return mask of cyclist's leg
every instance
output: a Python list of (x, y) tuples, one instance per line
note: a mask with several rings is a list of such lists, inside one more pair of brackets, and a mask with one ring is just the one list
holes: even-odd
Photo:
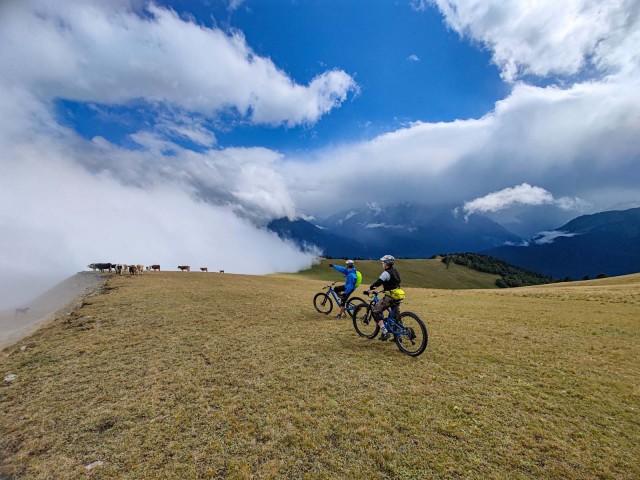
[(340, 308), (339, 313), (337, 316), (338, 319), (342, 318), (342, 316), (344, 313), (347, 297), (346, 299), (344, 293), (345, 289), (345, 285), (340, 285), (334, 288), (334, 290), (340, 300)]
[(382, 332), (381, 340), (385, 340), (389, 338), (389, 334), (384, 323), (384, 317), (383, 312), (389, 308), (390, 304), (393, 299), (390, 297), (385, 295), (380, 302), (379, 302), (372, 307), (372, 311), (374, 318), (377, 322)]

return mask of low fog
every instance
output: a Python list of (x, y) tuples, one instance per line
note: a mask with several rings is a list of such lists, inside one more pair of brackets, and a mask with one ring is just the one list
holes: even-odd
[(126, 185), (106, 173), (94, 175), (71, 159), (64, 158), (57, 143), (51, 138), (44, 142), (42, 138), (29, 144), (19, 143), (1, 152), (4, 158), (11, 157), (16, 161), (2, 163), (3, 174), (0, 178), (0, 228), (2, 232), (0, 239), (0, 309), (24, 305), (37, 295), (78, 271), (87, 270), (88, 263), (101, 262), (148, 264), (160, 264), (164, 270), (175, 270), (178, 265), (191, 265), (193, 269), (208, 267), (211, 271), (223, 269), (227, 272), (254, 274), (296, 271), (310, 266), (314, 258), (314, 253), (304, 253), (234, 212), (232, 206), (218, 206), (199, 199), (181, 183), (160, 182), (146, 187)]

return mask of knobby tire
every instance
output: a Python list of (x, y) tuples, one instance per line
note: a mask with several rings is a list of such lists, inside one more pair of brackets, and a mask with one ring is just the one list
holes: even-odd
[(371, 306), (367, 304), (362, 304), (357, 307), (352, 318), (354, 327), (358, 335), (371, 339), (376, 337), (380, 328), (375, 320), (371, 311)]
[(318, 312), (326, 315), (330, 314), (333, 308), (333, 302), (328, 293), (319, 292), (315, 295), (313, 299), (313, 304), (315, 308)]
[(426, 326), (422, 320), (415, 314), (411, 312), (404, 312), (400, 314), (399, 321), (403, 326), (409, 330), (410, 334), (395, 335), (394, 340), (400, 351), (410, 356), (416, 357), (422, 354), (426, 349), (428, 341), (428, 334)]
[(346, 304), (347, 309), (345, 310), (349, 315), (349, 316), (353, 318), (355, 313), (355, 310), (358, 305), (366, 305), (366, 303), (362, 298), (358, 297), (353, 297), (348, 300)]

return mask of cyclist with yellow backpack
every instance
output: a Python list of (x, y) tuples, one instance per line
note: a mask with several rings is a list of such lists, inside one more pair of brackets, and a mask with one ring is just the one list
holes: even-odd
[(346, 267), (347, 268), (332, 264), (328, 265), (346, 276), (345, 283), (344, 285), (340, 285), (334, 288), (334, 291), (341, 297), (341, 307), (339, 313), (336, 317), (337, 320), (341, 319), (344, 312), (346, 303), (349, 297), (359, 285), (362, 277), (355, 269), (355, 264), (353, 260), (346, 260)]
[[(381, 259), (383, 271), (379, 278), (369, 287), (370, 291), (381, 285), (383, 286), (385, 294), (381, 301), (374, 305), (371, 310), (374, 318), (380, 327), (382, 333), (380, 337), (380, 341), (385, 341), (391, 336), (384, 325), (383, 314), (384, 310), (388, 309), (393, 301), (404, 299), (405, 295), (404, 291), (400, 287), (401, 279), (398, 271), (394, 268), (395, 258), (390, 255), (384, 255)], [(369, 291), (365, 289), (364, 294), (368, 295)]]

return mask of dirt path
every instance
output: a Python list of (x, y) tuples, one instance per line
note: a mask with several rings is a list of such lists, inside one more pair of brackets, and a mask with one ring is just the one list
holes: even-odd
[(13, 310), (0, 311), (0, 350), (13, 344), (28, 335), (47, 322), (52, 320), (58, 316), (74, 309), (82, 298), (100, 289), (106, 282), (108, 275), (91, 272), (80, 272), (65, 280), (43, 294), (28, 305), (28, 310), (24, 313)]

